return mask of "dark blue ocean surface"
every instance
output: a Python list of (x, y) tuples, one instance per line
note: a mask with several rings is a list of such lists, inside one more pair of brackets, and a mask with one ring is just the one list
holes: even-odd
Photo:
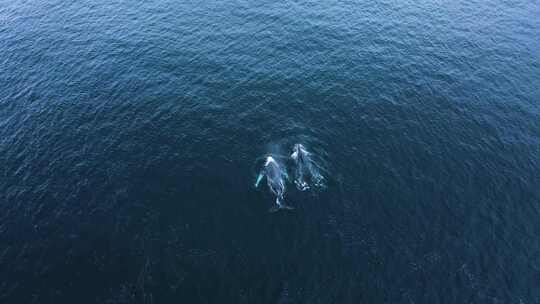
[[(537, 0), (315, 1), (124, 1), (0, 0), (0, 303), (540, 303), (540, 4)], [(268, 152), (288, 156), (294, 143), (302, 143), (316, 154), (327, 181), (324, 191), (299, 191), (289, 182), (284, 201), (296, 209), (269, 213), (275, 198), (253, 185), (263, 158)]]

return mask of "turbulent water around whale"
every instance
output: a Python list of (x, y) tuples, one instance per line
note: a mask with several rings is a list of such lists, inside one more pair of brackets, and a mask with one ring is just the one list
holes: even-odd
[[(427, 0), (325, 1), (211, 0), (206, 1), (0, 0), (0, 303), (455, 303), (540, 303), (540, 289), (540, 3), (533, 0)], [(253, 187), (269, 155), (280, 165), (282, 184), (263, 179)], [(277, 200), (295, 209), (270, 212)]]

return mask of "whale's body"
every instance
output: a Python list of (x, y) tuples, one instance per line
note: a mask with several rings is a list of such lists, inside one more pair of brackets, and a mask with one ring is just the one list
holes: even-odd
[(275, 211), (282, 208), (291, 209), (293, 208), (286, 206), (283, 204), (286, 187), (286, 180), (287, 176), (286, 172), (282, 167), (272, 156), (267, 156), (263, 169), (259, 175), (256, 182), (255, 186), (257, 187), (262, 179), (266, 176), (267, 185), (271, 193), (276, 196), (276, 208), (272, 208), (271, 211)]
[(265, 165), (266, 177), (268, 186), (272, 193), (277, 196), (276, 202), (279, 206), (281, 204), (285, 190), (285, 184), (283, 172), (280, 165), (276, 162), (274, 158), (268, 155)]
[(300, 191), (304, 191), (310, 189), (310, 182), (317, 186), (322, 186), (323, 176), (319, 172), (319, 170), (312, 160), (311, 153), (301, 144), (295, 144), (293, 148), (293, 153), (290, 155), (295, 164), (295, 179), (294, 181), (297, 187)]

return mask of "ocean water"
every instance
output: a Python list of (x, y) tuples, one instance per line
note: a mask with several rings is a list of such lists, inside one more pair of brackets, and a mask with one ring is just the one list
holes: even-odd
[[(540, 2), (511, 0), (249, 1), (124, 1), (0, 0), (0, 303), (540, 303)], [(263, 158), (269, 153), (286, 157), (297, 142), (314, 152), (327, 186), (316, 191), (297, 191), (292, 182), (288, 182), (284, 200), (296, 209), (269, 213), (274, 200), (266, 189), (253, 186)]]

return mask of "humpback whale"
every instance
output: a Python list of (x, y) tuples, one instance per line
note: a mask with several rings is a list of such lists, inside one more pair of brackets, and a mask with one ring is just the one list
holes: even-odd
[(301, 191), (305, 191), (310, 189), (310, 182), (316, 186), (323, 186), (323, 182), (324, 178), (320, 173), (318, 168), (311, 157), (312, 153), (311, 153), (301, 144), (295, 144), (293, 148), (293, 153), (290, 155), (295, 164), (295, 179), (294, 181), (297, 187)]
[(262, 180), (266, 178), (268, 187), (271, 193), (276, 196), (275, 202), (276, 206), (269, 210), (272, 212), (281, 209), (294, 209), (290, 207), (283, 204), (284, 200), (284, 196), (286, 188), (285, 182), (288, 177), (286, 171), (282, 167), (272, 156), (268, 156), (263, 167), (256, 180), (255, 187), (258, 187)]

